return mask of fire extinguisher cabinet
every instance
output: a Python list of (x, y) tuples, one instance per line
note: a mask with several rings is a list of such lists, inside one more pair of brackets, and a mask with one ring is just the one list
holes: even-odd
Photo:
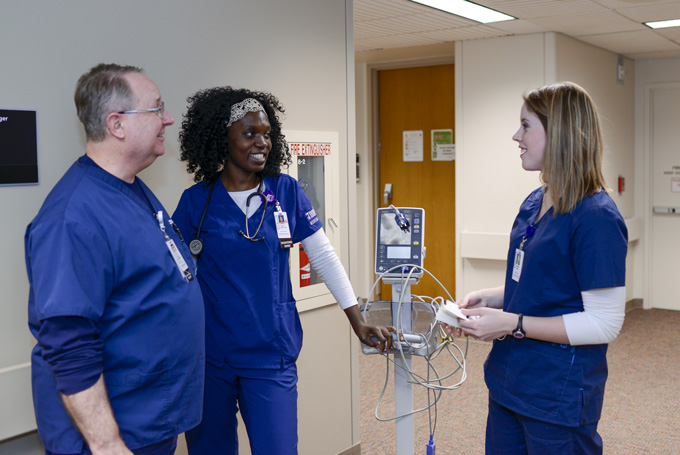
[[(339, 134), (335, 132), (307, 131), (284, 131), (293, 160), (288, 172), (292, 177), (296, 178), (308, 197), (318, 217), (323, 223), (324, 230), (336, 252), (340, 252), (340, 236), (343, 226), (339, 218), (339, 181), (338, 176), (339, 154)], [(320, 277), (310, 265), (308, 257), (301, 244), (296, 244), (291, 252), (291, 279), (293, 286), (293, 293), (300, 311), (336, 303)]]

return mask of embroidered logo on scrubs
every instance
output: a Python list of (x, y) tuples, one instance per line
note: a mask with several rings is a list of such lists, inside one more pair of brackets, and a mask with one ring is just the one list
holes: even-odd
[(276, 199), (275, 197), (274, 194), (271, 190), (269, 190), (264, 193), (264, 195), (268, 204), (272, 204), (278, 201)]
[(308, 212), (305, 215), (310, 223), (310, 225), (314, 225), (315, 224), (319, 221), (314, 209), (313, 209)]

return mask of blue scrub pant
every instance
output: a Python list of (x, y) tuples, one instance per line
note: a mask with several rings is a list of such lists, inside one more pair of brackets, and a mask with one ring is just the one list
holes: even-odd
[(489, 399), (489, 411), (486, 432), (486, 455), (589, 455), (602, 454), (602, 441), (600, 436), (597, 432), (597, 422), (575, 428), (556, 425), (528, 418), (513, 412)]
[[(174, 455), (177, 444), (177, 436), (152, 445), (137, 449), (131, 450), (134, 455)], [(70, 454), (73, 455), (92, 455), (92, 454), (88, 447), (84, 447), (82, 451), (76, 454)], [(46, 450), (45, 455), (58, 455)]]
[(187, 446), (190, 455), (238, 455), (237, 416), (239, 409), (247, 431), (252, 455), (297, 455), (298, 436), (297, 431), (297, 368), (295, 364), (286, 368), (276, 370), (238, 369), (227, 366), (218, 367), (207, 362), (206, 366), (203, 419), (200, 425), (186, 433)]

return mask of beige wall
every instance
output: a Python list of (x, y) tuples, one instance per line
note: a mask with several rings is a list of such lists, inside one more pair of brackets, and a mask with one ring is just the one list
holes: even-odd
[[(199, 89), (219, 85), (232, 85), (270, 91), (279, 97), (285, 107), (284, 127), (289, 130), (339, 131), (341, 156), (338, 172), (341, 189), (341, 260), (349, 267), (351, 222), (350, 206), (354, 204), (354, 178), (348, 178), (348, 160), (353, 163), (354, 151), (348, 152), (348, 143), (354, 144), (353, 59), (351, 34), (352, 0), (222, 1), (179, 2), (120, 0), (114, 3), (83, 0), (50, 1), (3, 0), (0, 17), (0, 108), (37, 110), (40, 185), (0, 188), (0, 205), (3, 215), (0, 249), (0, 288), (2, 292), (0, 320), (0, 453), (39, 453), (35, 435), (7, 441), (8, 437), (35, 429), (30, 395), (29, 356), (34, 342), (27, 329), (26, 305), (28, 289), (23, 254), (23, 232), (56, 181), (84, 150), (84, 136), (73, 107), (73, 89), (78, 76), (102, 60), (138, 65), (160, 86), (167, 108), (177, 122), (166, 132), (166, 154), (141, 175), (171, 213), (183, 189), (192, 183), (178, 157), (177, 134), (188, 96)], [(342, 312), (333, 304), (301, 314), (306, 337), (300, 364), (300, 453), (338, 453), (359, 442), (353, 362), (358, 349)], [(319, 412), (318, 403), (324, 403), (323, 413)]]
[(538, 174), (522, 171), (516, 145), (511, 139), (518, 126), (519, 113), (522, 93), (546, 83), (547, 50), (550, 46), (545, 35), (539, 34), (456, 43), (456, 174), (457, 298), (461, 298), (465, 293), (480, 288), (503, 284), (509, 231), (520, 203), (532, 189), (538, 186)]

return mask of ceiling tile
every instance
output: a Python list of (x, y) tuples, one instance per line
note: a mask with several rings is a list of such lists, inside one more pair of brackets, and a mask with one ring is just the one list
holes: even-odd
[(627, 18), (639, 23), (651, 21), (670, 19), (680, 19), (680, 2), (676, 1), (671, 2), (666, 2), (662, 3), (654, 2), (654, 4), (646, 4), (642, 6), (635, 4), (620, 7), (615, 10), (617, 13)]
[(680, 58), (680, 49), (671, 51), (646, 52), (636, 53), (624, 54), (625, 56), (634, 60), (653, 59), (678, 58)]
[(353, 11), (355, 21), (373, 20), (377, 19), (400, 16), (412, 14), (414, 13), (413, 3), (403, 0), (399, 1), (377, 0), (355, 0), (353, 4)]
[(551, 31), (538, 24), (525, 20), (520, 19), (516, 20), (499, 22), (486, 25), (499, 30), (511, 34), (525, 34), (545, 32)]
[(631, 31), (648, 29), (643, 25), (632, 21), (619, 15), (615, 12), (609, 11), (586, 14), (579, 11), (558, 16), (535, 18), (531, 19), (532, 22), (548, 30), (560, 32), (575, 37), (583, 35), (588, 35)]
[(438, 41), (445, 42), (465, 40), (489, 38), (508, 35), (506, 33), (484, 25), (468, 27), (434, 31), (419, 33), (420, 36), (427, 37)]
[(658, 29), (654, 30), (655, 33), (663, 37), (667, 38), (671, 40), (680, 42), (680, 27), (674, 27), (670, 28)]
[(586, 36), (579, 37), (579, 40), (604, 48), (616, 53), (625, 54), (637, 53), (649, 51), (667, 51), (680, 49), (680, 44), (675, 43), (656, 34), (651, 31), (641, 31), (617, 33)]
[(608, 11), (609, 9), (591, 0), (571, 0), (567, 1), (559, 0), (486, 0), (474, 2), (522, 19), (530, 19), (544, 17), (550, 17), (566, 15), (571, 15), (576, 11), (581, 14), (590, 14)]

